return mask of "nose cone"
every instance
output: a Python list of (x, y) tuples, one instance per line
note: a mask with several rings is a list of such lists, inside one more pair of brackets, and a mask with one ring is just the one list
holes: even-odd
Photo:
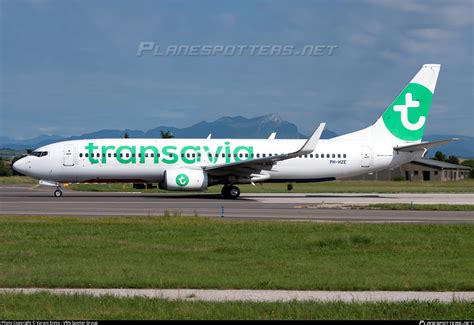
[(27, 165), (26, 158), (22, 158), (18, 160), (12, 166), (15, 171), (21, 174), (25, 174), (27, 169)]

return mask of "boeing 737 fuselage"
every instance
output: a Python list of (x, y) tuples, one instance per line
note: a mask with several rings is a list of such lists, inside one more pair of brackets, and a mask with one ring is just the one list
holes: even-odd
[(223, 184), (223, 197), (236, 198), (241, 194), (237, 184), (264, 182), (314, 182), (335, 180), (394, 167), (423, 156), (428, 148), (451, 141), (421, 142), (440, 67), (440, 65), (426, 63), (376, 122), (367, 128), (327, 140), (319, 140), (325, 124), (321, 124), (308, 140), (250, 139), (100, 139), (65, 141), (41, 147), (14, 163), (13, 168), (20, 173), (39, 179), (41, 184), (57, 187), (54, 196), (62, 196), (61, 183), (100, 182), (123, 182), (145, 184), (158, 183), (161, 189), (180, 191), (203, 191), (213, 185)]

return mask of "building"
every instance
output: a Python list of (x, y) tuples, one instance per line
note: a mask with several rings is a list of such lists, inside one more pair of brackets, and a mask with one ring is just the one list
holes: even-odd
[(466, 166), (453, 164), (425, 158), (421, 158), (405, 164), (397, 168), (384, 170), (364, 175), (354, 177), (349, 179), (356, 180), (401, 180), (424, 181), (428, 181), (432, 180), (439, 181), (455, 181), (469, 178), (471, 168)]

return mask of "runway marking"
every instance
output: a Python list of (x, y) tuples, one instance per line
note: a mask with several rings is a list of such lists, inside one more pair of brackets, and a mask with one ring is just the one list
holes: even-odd
[(61, 295), (66, 295), (83, 294), (98, 297), (105, 295), (111, 295), (115, 297), (138, 297), (155, 298), (171, 300), (197, 300), (219, 302), (226, 301), (283, 302), (294, 301), (305, 302), (303, 301), (324, 302), (345, 302), (349, 303), (360, 302), (405, 302), (409, 301), (450, 303), (455, 302), (474, 302), (474, 292), (436, 292), (406, 291), (311, 291), (289, 290), (240, 290), (172, 289), (56, 289), (34, 288), (1, 288), (0, 293), (31, 294), (42, 292), (46, 292)]

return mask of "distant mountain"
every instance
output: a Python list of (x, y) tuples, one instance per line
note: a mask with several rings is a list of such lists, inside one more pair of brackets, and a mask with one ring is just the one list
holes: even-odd
[[(31, 149), (40, 147), (54, 142), (81, 139), (106, 138), (122, 138), (126, 131), (130, 138), (161, 138), (161, 131), (169, 131), (177, 138), (205, 138), (211, 133), (213, 138), (266, 138), (273, 132), (277, 132), (277, 138), (298, 139), (308, 138), (299, 132), (296, 125), (284, 120), (278, 114), (270, 114), (249, 119), (241, 116), (229, 117), (223, 117), (211, 122), (202, 121), (189, 127), (182, 128), (178, 128), (170, 126), (159, 126), (147, 131), (124, 129), (126, 130), (115, 130), (107, 129), (80, 135), (67, 137), (56, 135), (43, 135), (32, 139), (22, 140), (17, 140), (4, 137), (0, 137), (0, 148), (23, 149)], [(323, 132), (322, 138), (330, 138), (338, 135), (328, 129)]]

